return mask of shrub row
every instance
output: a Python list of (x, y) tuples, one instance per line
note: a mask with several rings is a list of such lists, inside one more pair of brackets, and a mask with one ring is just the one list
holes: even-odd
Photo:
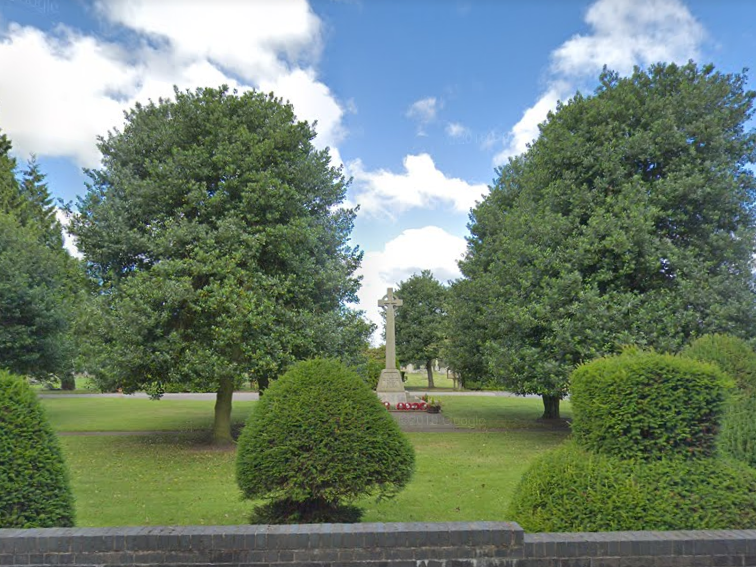
[(537, 460), (524, 476), (513, 497), (509, 515), (527, 531), (537, 532), (709, 529), (753, 529), (756, 525), (756, 471), (740, 463), (712, 458), (689, 459), (678, 456), (645, 462), (622, 459), (581, 449), (575, 442), (570, 442)]
[[(629, 349), (621, 355), (599, 359), (577, 368), (571, 376), (571, 397), (573, 409), (573, 439), (563, 447), (540, 458), (524, 476), (513, 497), (509, 515), (529, 531), (593, 531), (705, 529), (756, 529), (756, 470), (743, 463), (753, 464), (756, 400), (747, 387), (750, 359), (737, 343), (721, 336), (701, 341), (708, 351), (716, 353), (719, 358), (701, 356), (697, 359)], [(738, 362), (727, 362), (728, 352), (734, 352)], [(733, 394), (734, 384), (740, 385), (741, 391)], [(695, 345), (689, 351), (703, 352)], [(724, 407), (724, 425), (719, 432)]]

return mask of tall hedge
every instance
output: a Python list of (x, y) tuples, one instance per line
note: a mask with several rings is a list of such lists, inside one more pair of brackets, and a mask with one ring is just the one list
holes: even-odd
[(621, 355), (598, 359), (576, 369), (571, 376), (571, 399), (574, 415), (572, 428), (577, 444), (588, 450), (627, 459), (652, 460), (675, 454), (691, 457), (706, 457), (715, 453), (715, 440), (721, 415), (727, 378), (716, 366), (673, 355), (630, 350)]
[(265, 498), (272, 501), (272, 507), (258, 509), (264, 519), (277, 522), (296, 521), (304, 522), (333, 521), (342, 506), (364, 495), (393, 496), (407, 484), (414, 470), (414, 449), (395, 421), (361, 378), (338, 361), (318, 359), (297, 364), (271, 385), (248, 420), (239, 440), (237, 456), (237, 481), (244, 497), (250, 499)]
[(584, 450), (571, 441), (563, 446), (540, 457), (524, 475), (513, 496), (508, 516), (530, 532), (615, 531), (705, 529), (756, 529), (756, 471), (736, 462), (713, 458), (689, 459), (679, 456), (647, 462), (623, 459)]
[(720, 456), (715, 445), (726, 389), (733, 383), (717, 366), (683, 357), (629, 350), (621, 355), (595, 360), (575, 370), (572, 375), (573, 439), (564, 446), (538, 459), (523, 477), (512, 499), (509, 516), (529, 531), (590, 531), (712, 529), (756, 529), (756, 471), (740, 463)]
[(698, 360), (716, 364), (719, 368), (733, 379), (737, 388), (743, 392), (756, 393), (756, 353), (746, 341), (735, 336), (724, 334), (707, 334), (695, 340), (682, 351), (681, 355)]
[(58, 441), (34, 392), (22, 378), (0, 370), (0, 528), (69, 527), (74, 525), (74, 502), (62, 453)]

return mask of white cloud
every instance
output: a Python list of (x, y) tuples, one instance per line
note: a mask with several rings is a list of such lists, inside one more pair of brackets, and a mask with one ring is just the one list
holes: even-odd
[(350, 202), (360, 206), (362, 212), (369, 215), (378, 216), (384, 215), (393, 218), (398, 214), (412, 208), (432, 208), (440, 205), (449, 206), (457, 212), (466, 212), (489, 191), (485, 184), (470, 184), (461, 179), (448, 177), (436, 167), (430, 155), (424, 153), (417, 155), (407, 155), (403, 161), (405, 172), (395, 173), (383, 169), (371, 172), (365, 170), (360, 159), (349, 163), (347, 169), (354, 181)]
[(127, 48), (97, 36), (82, 34), (62, 26), (48, 34), (36, 28), (12, 24), (0, 29), (0, 67), (4, 79), (0, 83), (0, 122), (20, 155), (32, 153), (47, 156), (72, 157), (80, 166), (97, 166), (100, 157), (95, 145), (96, 137), (123, 123), (123, 110), (132, 107), (135, 102), (172, 96), (174, 83), (182, 89), (225, 84), (242, 92), (249, 89), (274, 90), (276, 95), (291, 101), (299, 118), (318, 122), (319, 135), (314, 142), (320, 147), (335, 146), (343, 137), (343, 109), (327, 86), (318, 80), (313, 66), (321, 49), (321, 24), (305, 0), (245, 2), (212, 2), (165, 0), (159, 2), (119, 0), (97, 3), (99, 12), (122, 37), (129, 37)]
[(11, 24), (4, 36), (0, 36), (0, 68), (4, 77), (0, 84), (0, 123), (14, 143), (14, 147), (21, 156), (31, 153), (49, 156), (72, 156), (82, 165), (91, 166), (99, 162), (99, 154), (95, 146), (96, 136), (118, 123), (122, 116), (122, 104), (114, 98), (131, 91), (138, 74), (137, 68), (122, 64), (123, 55), (116, 46), (99, 42), (92, 38), (81, 36), (65, 28), (58, 29), (56, 35), (46, 35), (38, 29)]
[(67, 229), (70, 222), (70, 216), (63, 210), (56, 207), (56, 218), (63, 227), (64, 246), (71, 256), (81, 259), (83, 256), (76, 246), (75, 238), (68, 233)]
[(359, 292), (360, 308), (365, 310), (369, 319), (379, 327), (375, 337), (379, 337), (383, 324), (377, 303), (386, 293), (388, 287), (396, 288), (400, 282), (425, 269), (431, 270), (436, 278), (443, 283), (461, 277), (457, 264), (466, 251), (466, 243), (464, 239), (450, 234), (436, 226), (427, 226), (419, 229), (408, 229), (392, 240), (386, 243), (382, 251), (366, 252), (359, 273), (363, 278), (363, 284)]
[(460, 123), (453, 122), (447, 124), (446, 129), (446, 134), (450, 137), (455, 139), (469, 136), (470, 132), (469, 128)]
[(706, 36), (705, 30), (680, 0), (597, 0), (587, 11), (585, 21), (591, 28), (590, 34), (574, 36), (552, 52), (550, 70), (551, 75), (545, 92), (533, 106), (526, 110), (506, 138), (504, 148), (494, 156), (494, 165), (502, 165), (509, 157), (522, 153), (538, 135), (538, 124), (545, 120), (549, 111), (555, 109), (557, 101), (567, 99), (582, 82), (589, 78), (594, 78), (604, 65), (623, 74), (630, 73), (635, 65), (647, 65), (659, 62), (682, 62), (697, 58), (700, 46)]
[(495, 165), (500, 165), (506, 162), (509, 157), (520, 154), (527, 150), (527, 146), (539, 136), (539, 126), (547, 117), (549, 111), (555, 109), (557, 102), (569, 94), (556, 88), (551, 88), (531, 107), (524, 112), (522, 117), (512, 128), (507, 137), (506, 146), (494, 158)]
[(312, 60), (316, 58), (320, 49), (320, 22), (305, 0), (238, 2), (206, 2), (199, 0), (112, 0), (98, 2), (97, 8), (108, 20), (157, 39), (169, 40), (172, 51), (180, 56), (217, 62), (247, 81), (272, 80), (287, 72), (287, 61), (293, 61), (301, 57)]
[(584, 20), (592, 27), (591, 35), (577, 35), (566, 42), (552, 54), (552, 67), (556, 72), (569, 76), (577, 76), (583, 74), (596, 74), (605, 66), (624, 74), (630, 73), (635, 65), (646, 65), (658, 62), (679, 62), (697, 58), (699, 46), (706, 36), (704, 29), (680, 0), (598, 0), (589, 9)]
[(426, 136), (425, 127), (436, 119), (438, 111), (443, 107), (443, 102), (433, 96), (415, 101), (408, 109), (405, 115), (409, 118), (417, 122), (417, 134), (421, 136)]

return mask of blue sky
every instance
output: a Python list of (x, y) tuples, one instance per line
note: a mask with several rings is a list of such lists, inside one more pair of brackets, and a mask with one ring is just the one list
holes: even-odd
[(81, 168), (98, 165), (95, 137), (122, 123), (122, 111), (136, 102), (171, 94), (174, 83), (181, 88), (227, 85), (271, 91), (292, 102), (300, 118), (318, 121), (317, 145), (330, 147), (335, 161), (354, 179), (347, 199), (360, 208), (352, 240), (365, 251), (361, 307), (378, 322), (377, 302), (386, 288), (427, 267), (444, 281), (460, 276), (455, 263), (464, 251), (469, 208), (485, 194), (498, 166), (522, 150), (537, 134), (537, 125), (560, 99), (566, 100), (578, 89), (590, 93), (604, 64), (624, 74), (657, 61), (710, 62), (726, 73), (756, 67), (756, 2), (745, 0), (516, 0), (504, 1), (404, 0), (221, 1), (135, 0), (0, 0), (0, 129), (11, 137), (21, 161), (34, 151), (39, 157), (53, 193), (68, 202), (85, 191)]

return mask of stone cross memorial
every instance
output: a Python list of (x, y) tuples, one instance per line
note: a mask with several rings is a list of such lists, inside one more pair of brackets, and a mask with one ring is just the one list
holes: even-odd
[(401, 373), (396, 367), (395, 326), (394, 308), (402, 305), (402, 300), (393, 296), (393, 288), (388, 288), (386, 297), (378, 301), (378, 306), (384, 308), (386, 312), (386, 368), (381, 372), (376, 392), (381, 401), (388, 402), (393, 406), (400, 402), (407, 402), (408, 398), (401, 377)]

